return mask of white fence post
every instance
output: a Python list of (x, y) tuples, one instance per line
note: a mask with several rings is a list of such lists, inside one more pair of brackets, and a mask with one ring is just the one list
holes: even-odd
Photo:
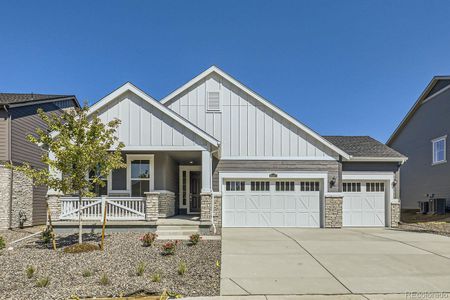
[(101, 197), (101, 212), (100, 216), (102, 223), (105, 217), (104, 215), (106, 212), (105, 208), (107, 204), (107, 196), (103, 195)]

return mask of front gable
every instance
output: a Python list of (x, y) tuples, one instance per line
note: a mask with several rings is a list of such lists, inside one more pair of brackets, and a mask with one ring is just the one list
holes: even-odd
[(218, 144), (216, 140), (166, 108), (158, 102), (132, 85), (128, 83), (95, 104), (91, 109), (90, 113), (96, 111), (103, 122), (108, 122), (118, 118), (121, 122), (118, 129), (118, 139), (125, 144), (125, 150), (196, 150), (207, 149), (208, 145), (216, 146), (217, 148)]
[[(188, 83), (165, 98), (161, 102), (175, 112), (188, 120), (217, 139), (221, 142), (221, 155), (223, 159), (257, 159), (261, 158), (284, 159), (333, 160), (338, 159), (340, 154), (348, 159), (347, 154), (324, 139), (319, 135), (256, 94), (215, 67), (212, 67)], [(218, 92), (220, 101), (220, 107), (218, 111), (208, 110), (207, 97), (209, 92)]]

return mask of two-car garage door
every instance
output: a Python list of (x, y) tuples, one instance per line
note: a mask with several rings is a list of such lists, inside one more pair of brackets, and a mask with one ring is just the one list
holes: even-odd
[(262, 180), (234, 179), (225, 181), (223, 191), (223, 227), (320, 227), (320, 182), (313, 180)]

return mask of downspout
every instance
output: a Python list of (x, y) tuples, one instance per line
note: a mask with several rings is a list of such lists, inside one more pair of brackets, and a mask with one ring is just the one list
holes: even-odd
[(213, 162), (213, 153), (218, 152), (219, 149), (216, 150), (212, 151), (211, 152), (211, 174), (210, 178), (211, 196), (211, 220), (213, 228), (213, 233), (216, 234), (217, 230), (214, 221), (214, 200), (213, 181), (213, 172), (212, 168)]
[[(12, 230), (12, 220), (13, 212), (12, 214), (13, 206), (13, 184), (14, 172), (12, 168), (11, 167), (10, 184), (9, 207), (8, 218), (8, 228)], [(8, 157), (9, 163), (12, 167), (13, 161), (12, 163), (11, 150), (11, 115), (8, 109), (8, 105), (4, 105), (3, 108), (7, 113), (8, 123)]]

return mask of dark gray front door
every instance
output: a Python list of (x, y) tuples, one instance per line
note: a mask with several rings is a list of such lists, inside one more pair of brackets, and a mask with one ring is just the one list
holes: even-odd
[(201, 172), (193, 171), (191, 171), (190, 174), (190, 204), (189, 202), (190, 207), (190, 211), (191, 213), (200, 212), (200, 204), (201, 178)]

